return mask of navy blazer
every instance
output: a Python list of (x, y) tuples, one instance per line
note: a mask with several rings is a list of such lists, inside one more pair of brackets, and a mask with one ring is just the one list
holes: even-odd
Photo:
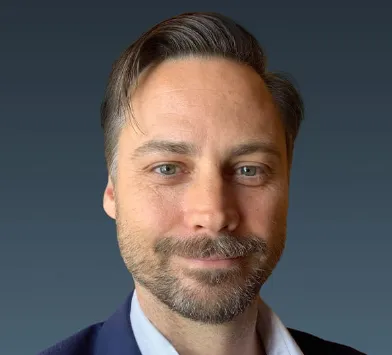
[[(126, 300), (108, 320), (91, 325), (63, 340), (49, 348), (39, 353), (38, 355), (142, 355), (137, 345), (132, 329), (129, 315), (133, 291)], [(366, 355), (348, 346), (327, 341), (307, 333), (288, 328), (289, 332), (305, 355)]]

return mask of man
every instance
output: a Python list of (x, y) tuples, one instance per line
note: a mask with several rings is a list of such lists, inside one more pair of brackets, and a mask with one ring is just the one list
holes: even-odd
[(222, 15), (210, 13), (187, 13), (167, 20), (153, 27), (124, 52), (113, 68), (102, 107), (102, 122), (109, 175), (103, 201), (105, 212), (116, 221), (119, 247), (123, 259), (135, 282), (135, 289), (120, 308), (107, 321), (89, 326), (40, 354), (83, 355), (223, 354), (227, 355), (318, 354), (362, 354), (352, 348), (323, 340), (312, 335), (284, 327), (277, 316), (260, 298), (259, 291), (277, 265), (285, 246), (289, 180), (294, 144), (303, 116), (303, 105), (300, 95), (287, 78), (266, 70), (266, 59), (256, 39), (242, 27)]

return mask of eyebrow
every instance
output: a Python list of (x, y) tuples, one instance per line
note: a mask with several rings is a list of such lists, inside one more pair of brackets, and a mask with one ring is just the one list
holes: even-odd
[(253, 142), (241, 144), (231, 149), (229, 155), (231, 158), (238, 157), (245, 155), (250, 155), (256, 153), (265, 153), (269, 154), (274, 155), (280, 159), (281, 155), (279, 149), (273, 144), (268, 142), (256, 141), (257, 142)]
[(198, 154), (198, 149), (194, 145), (184, 142), (177, 142), (161, 140), (150, 140), (139, 147), (134, 151), (133, 156), (135, 158), (153, 153), (163, 152), (181, 155), (189, 155), (193, 156)]
[[(167, 153), (192, 156), (200, 155), (201, 151), (196, 146), (186, 142), (177, 142), (162, 140), (150, 140), (134, 150), (132, 156), (135, 158), (154, 153)], [(277, 156), (279, 159), (281, 156), (280, 152), (274, 144), (267, 142), (255, 141), (253, 142), (240, 144), (232, 148), (229, 152), (228, 157), (233, 158), (256, 153), (265, 153)]]

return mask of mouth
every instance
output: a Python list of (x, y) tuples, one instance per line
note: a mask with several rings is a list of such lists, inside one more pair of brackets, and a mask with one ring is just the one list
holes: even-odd
[(209, 268), (228, 268), (236, 265), (244, 258), (242, 257), (227, 258), (220, 256), (209, 256), (211, 257), (201, 258), (185, 258), (181, 257), (188, 265), (196, 267)]

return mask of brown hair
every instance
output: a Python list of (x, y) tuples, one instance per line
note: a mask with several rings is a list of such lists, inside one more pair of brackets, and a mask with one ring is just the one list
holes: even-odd
[[(127, 117), (133, 117), (130, 97), (137, 84), (139, 78), (143, 71), (150, 67), (155, 66), (167, 59), (178, 58), (185, 58), (190, 56), (205, 57), (220, 57), (229, 59), (252, 67), (264, 80), (280, 110), (282, 120), (285, 126), (288, 156), (291, 161), (294, 142), (304, 115), (303, 101), (299, 92), (288, 78), (287, 74), (266, 71), (266, 57), (263, 50), (255, 37), (233, 20), (217, 13), (194, 12), (179, 15), (158, 23), (144, 34), (123, 52), (119, 59), (114, 63), (101, 107), (101, 123), (104, 133), (104, 141), (105, 157), (110, 175), (114, 177), (117, 163), (116, 154), (119, 135)], [(137, 123), (133, 119), (132, 124)]]

